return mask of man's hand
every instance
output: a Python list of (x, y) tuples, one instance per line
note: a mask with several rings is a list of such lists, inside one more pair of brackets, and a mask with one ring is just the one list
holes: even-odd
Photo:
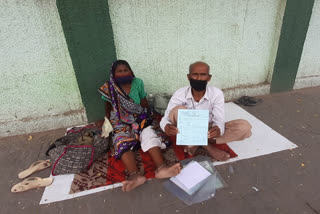
[(175, 125), (167, 124), (165, 127), (165, 133), (169, 136), (174, 136), (178, 134), (178, 131), (177, 127), (173, 126)]
[(208, 136), (209, 140), (211, 138), (215, 138), (220, 137), (220, 130), (218, 126), (214, 126), (210, 128), (208, 132)]

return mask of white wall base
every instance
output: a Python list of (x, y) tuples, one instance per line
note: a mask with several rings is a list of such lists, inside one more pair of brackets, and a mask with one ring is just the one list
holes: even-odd
[(12, 136), (17, 135), (30, 133), (50, 130), (60, 128), (68, 127), (87, 123), (87, 119), (86, 114), (84, 109), (58, 114), (50, 115), (42, 117), (30, 118), (26, 118), (18, 120), (9, 121), (1, 122), (0, 125), (0, 137)]
[(265, 95), (270, 93), (270, 86), (272, 86), (268, 83), (264, 83), (264, 84), (251, 85), (247, 86), (233, 88), (227, 89), (223, 89), (224, 94), (225, 98), (225, 102), (230, 101), (240, 98), (242, 96), (256, 96)]
[(293, 89), (299, 89), (303, 88), (312, 87), (320, 86), (320, 75), (318, 76), (312, 76), (300, 78), (297, 78), (294, 85)]

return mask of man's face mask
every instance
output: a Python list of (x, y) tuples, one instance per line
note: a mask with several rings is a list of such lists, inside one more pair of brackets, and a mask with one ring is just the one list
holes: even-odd
[(190, 78), (190, 84), (193, 89), (197, 91), (202, 91), (206, 89), (207, 84), (207, 80), (197, 80)]
[(127, 84), (132, 82), (133, 78), (134, 77), (130, 74), (129, 74), (125, 76), (120, 76), (116, 77), (116, 81), (121, 85), (122, 84)]

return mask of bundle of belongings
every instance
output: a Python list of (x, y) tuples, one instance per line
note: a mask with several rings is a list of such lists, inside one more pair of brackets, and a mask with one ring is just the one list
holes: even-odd
[(57, 140), (51, 145), (46, 153), (50, 158), (51, 162), (53, 163), (52, 170), (52, 175), (56, 175), (74, 173), (79, 173), (88, 169), (92, 165), (93, 161), (100, 157), (104, 153), (105, 153), (110, 146), (109, 139), (101, 136), (101, 130), (94, 125), (90, 125), (83, 127), (76, 127), (71, 129), (67, 131), (67, 135)]
[[(54, 176), (62, 174), (77, 173), (88, 170), (94, 161), (103, 155), (110, 147), (109, 135), (112, 131), (112, 127), (108, 119), (104, 121), (102, 128), (92, 124), (82, 127), (75, 127), (68, 130), (65, 136), (58, 139), (53, 143), (49, 147), (45, 154), (51, 158), (47, 160), (40, 160), (35, 162), (27, 169), (17, 175), (20, 179), (24, 179), (34, 173), (52, 166), (51, 174)], [(32, 177), (26, 179), (12, 187), (11, 192), (21, 192), (36, 188), (43, 187), (50, 185), (53, 181), (53, 177), (44, 178), (36, 177)]]

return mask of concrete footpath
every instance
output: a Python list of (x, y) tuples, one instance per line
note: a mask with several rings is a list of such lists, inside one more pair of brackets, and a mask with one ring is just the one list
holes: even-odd
[[(320, 214), (320, 87), (316, 87), (283, 93), (261, 96), (264, 102), (254, 107), (243, 107), (249, 112), (300, 147), (296, 149), (284, 151), (268, 155), (219, 166), (217, 168), (228, 187), (217, 191), (214, 198), (203, 203), (187, 206), (164, 189), (162, 185), (162, 181), (152, 180), (132, 192), (124, 193), (118, 188), (70, 200), (44, 205), (38, 205), (44, 189), (38, 189), (16, 194), (10, 192), (11, 187), (20, 181), (17, 176), (19, 172), (29, 167), (31, 163), (37, 160), (46, 158), (44, 154), (50, 142), (64, 135), (65, 129), (60, 129), (26, 135), (2, 138), (0, 140), (0, 165), (1, 169), (0, 192), (0, 214), (33, 213), (31, 214), (45, 213), (51, 214), (68, 213), (74, 214), (91, 213), (125, 214), (140, 213), (212, 213), (219, 214), (244, 213), (249, 214), (253, 213), (266, 214), (274, 213), (303, 214)], [(32, 176), (48, 177), (51, 172), (47, 169)], [(251, 188), (256, 187), (258, 191)]]

